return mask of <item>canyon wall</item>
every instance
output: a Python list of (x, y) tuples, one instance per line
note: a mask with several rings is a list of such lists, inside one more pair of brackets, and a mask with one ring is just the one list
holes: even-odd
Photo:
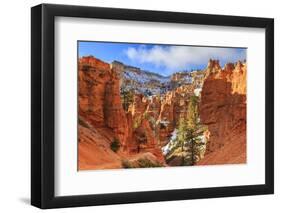
[(115, 69), (111, 69), (110, 65), (102, 61), (92, 57), (84, 57), (79, 60), (79, 73), (78, 77), (79, 85), (79, 116), (88, 121), (93, 127), (98, 128), (108, 128), (113, 131), (116, 138), (123, 144), (127, 143), (128, 135), (128, 127), (127, 118), (125, 113), (122, 107), (120, 96), (120, 85), (119, 74)]
[[(120, 93), (120, 88), (122, 67), (117, 64), (111, 65), (93, 57), (83, 57), (79, 59), (78, 73), (79, 89), (78, 99), (79, 107), (79, 125), (78, 129), (79, 139), (79, 169), (109, 168), (117, 168), (122, 166), (121, 163), (122, 159), (129, 159), (131, 153), (148, 152), (153, 153), (158, 161), (165, 162), (161, 154), (161, 150), (147, 121), (142, 121), (138, 130), (133, 130), (133, 121), (134, 117), (131, 112), (124, 111), (122, 104)], [(116, 152), (111, 150), (110, 145), (114, 140), (118, 140), (121, 146), (120, 151)], [(144, 135), (146, 141), (140, 146), (137, 142), (138, 134)], [(143, 111), (138, 107), (136, 113), (143, 113)]]
[[(200, 165), (240, 163), (246, 163), (246, 82), (247, 68), (246, 63), (238, 62), (234, 64), (230, 63), (221, 68), (218, 60), (210, 60), (206, 69), (189, 73), (176, 73), (170, 76), (170, 81), (165, 77), (122, 64), (115, 61), (111, 65), (93, 57), (80, 57), (78, 66), (79, 96), (79, 124), (78, 128), (79, 140), (78, 150), (79, 169), (122, 168), (124, 160), (130, 164), (138, 165), (137, 161), (144, 158), (148, 158), (156, 165), (166, 166), (165, 156), (160, 148), (167, 146), (178, 127), (180, 118), (187, 119), (188, 108), (190, 97), (196, 95), (198, 99), (200, 120), (198, 120), (198, 128), (207, 134), (204, 152), (196, 164)], [(120, 144), (120, 150), (114, 151), (111, 146), (112, 142), (117, 140)], [(124, 94), (130, 94), (130, 90), (134, 92), (125, 100), (129, 102), (124, 105)]]
[(201, 123), (207, 125), (210, 133), (210, 137), (204, 159), (198, 162), (199, 165), (246, 163), (246, 83), (247, 67), (245, 63), (238, 62), (235, 64), (226, 64), (224, 68), (221, 68), (218, 61), (214, 60), (210, 60), (206, 71), (207, 75), (201, 92), (200, 115)]
[(157, 96), (147, 97), (142, 94), (135, 94), (133, 103), (129, 107), (129, 111), (132, 114), (134, 122), (140, 122), (144, 120), (149, 120), (150, 128), (158, 142), (158, 145), (163, 146), (168, 142), (172, 132), (173, 132), (177, 125), (180, 118), (186, 116), (190, 96), (194, 95), (194, 85), (188, 84), (179, 87), (171, 91), (169, 91), (161, 96)]

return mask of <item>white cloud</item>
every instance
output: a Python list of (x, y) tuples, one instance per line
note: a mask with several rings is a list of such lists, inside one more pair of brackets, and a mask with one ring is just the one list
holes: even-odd
[(151, 49), (144, 45), (142, 45), (137, 48), (129, 47), (125, 52), (128, 58), (135, 62), (142, 63), (150, 63), (158, 67), (162, 67), (168, 70), (173, 71), (190, 68), (190, 65), (198, 65), (207, 64), (210, 58), (215, 59), (219, 59), (222, 63), (228, 62), (232, 62), (245, 59), (246, 55), (246, 51), (239, 51), (234, 48), (224, 48), (206, 47), (184, 46), (166, 46), (154, 45)]

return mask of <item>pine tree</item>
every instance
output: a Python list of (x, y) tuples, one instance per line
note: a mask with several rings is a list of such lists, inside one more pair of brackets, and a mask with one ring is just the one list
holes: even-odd
[(178, 128), (177, 137), (176, 139), (179, 144), (181, 148), (182, 158), (182, 165), (184, 165), (185, 158), (184, 153), (184, 146), (188, 138), (187, 137), (187, 132), (188, 128), (187, 127), (187, 123), (185, 119), (184, 118), (180, 118)]
[(127, 90), (123, 88), (122, 87), (120, 92), (122, 101), (123, 108), (126, 112), (127, 111), (131, 103), (133, 103), (134, 92), (131, 90)]
[(196, 143), (196, 132), (198, 129), (198, 116), (199, 118), (198, 109), (198, 97), (194, 95), (195, 96), (191, 96), (189, 100), (187, 116), (188, 124), (189, 139), (189, 143), (191, 151), (191, 157), (190, 155), (191, 161), (190, 165), (194, 165), (196, 158), (195, 158), (198, 152), (198, 147)]
[(189, 100), (187, 115), (188, 124), (188, 128), (195, 130), (198, 124), (198, 97), (196, 96), (191, 96)]
[[(198, 98), (195, 96), (191, 96), (189, 102), (188, 106), (188, 110), (186, 114), (186, 116), (181, 117), (179, 121), (176, 141), (177, 141), (178, 145), (181, 149), (182, 159), (182, 165), (194, 165), (194, 164), (196, 160), (195, 156), (198, 154), (198, 149), (195, 138), (196, 138), (196, 132), (198, 128)], [(186, 154), (185, 146), (189, 150), (190, 154)]]

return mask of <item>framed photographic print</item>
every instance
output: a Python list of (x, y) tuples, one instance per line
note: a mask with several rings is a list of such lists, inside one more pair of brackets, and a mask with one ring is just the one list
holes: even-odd
[(42, 208), (52, 208), (144, 202), (266, 194), (273, 194), (274, 187), (274, 20), (267, 18), (261, 18), (153, 11), (43, 4), (31, 8), (31, 21), (32, 57), (31, 70), (32, 81), (31, 199), (32, 205)]

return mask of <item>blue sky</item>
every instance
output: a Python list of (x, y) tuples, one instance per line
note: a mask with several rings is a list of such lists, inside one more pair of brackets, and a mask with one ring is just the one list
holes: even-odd
[(151, 44), (118, 43), (104, 42), (90, 42), (78, 41), (78, 51), (79, 57), (91, 55), (104, 61), (110, 63), (115, 60), (119, 61), (125, 64), (141, 68), (142, 69), (158, 73), (162, 75), (167, 76), (177, 71), (196, 69), (204, 69), (206, 66), (210, 58), (219, 60), (222, 67), (226, 62), (234, 62), (246, 59), (246, 49), (244, 48), (209, 47), (197, 46), (183, 46), (173, 45)]

